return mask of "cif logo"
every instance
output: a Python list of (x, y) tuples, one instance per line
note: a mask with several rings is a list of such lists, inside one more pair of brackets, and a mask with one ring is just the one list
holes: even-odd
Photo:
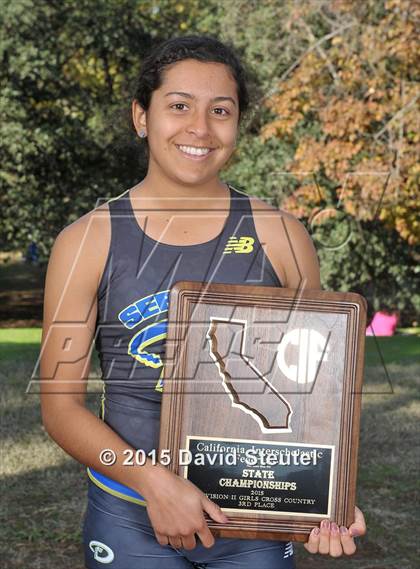
[[(297, 328), (286, 333), (278, 346), (277, 353), (277, 362), (282, 373), (289, 379), (300, 384), (311, 383), (315, 380), (321, 360), (328, 361), (328, 353), (327, 340), (319, 331), (303, 328)], [(289, 345), (298, 346), (298, 354), (297, 363), (287, 363), (285, 355)]]
[(253, 250), (254, 238), (247, 236), (243, 236), (238, 239), (236, 236), (231, 236), (228, 241), (222, 254), (229, 254), (233, 252), (236, 253), (249, 253)]
[(94, 559), (100, 563), (107, 564), (111, 563), (114, 559), (114, 554), (111, 548), (104, 544), (98, 541), (90, 541), (89, 547), (94, 554)]

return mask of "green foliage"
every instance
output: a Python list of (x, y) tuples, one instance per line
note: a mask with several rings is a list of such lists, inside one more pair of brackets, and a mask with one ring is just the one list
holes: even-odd
[(146, 0), (68, 0), (64, 2), (41, 0), (17, 0), (11, 3), (3, 0), (1, 4), (1, 25), (5, 33), (0, 43), (0, 52), (3, 64), (0, 73), (2, 92), (0, 107), (2, 118), (0, 149), (1, 168), (0, 175), (0, 243), (3, 250), (24, 249), (33, 238), (39, 246), (43, 258), (47, 257), (54, 238), (61, 229), (94, 207), (99, 199), (106, 199), (119, 193), (143, 177), (145, 168), (130, 122), (132, 88), (144, 54), (153, 44), (171, 36), (189, 32), (193, 19), (197, 17), (204, 3), (197, 0), (178, 2), (168, 0), (158, 3)]
[(223, 178), (235, 185), (243, 188), (247, 193), (258, 196), (278, 206), (285, 197), (290, 193), (293, 183), (290, 173), (285, 171), (282, 167), (292, 156), (290, 146), (277, 138), (273, 138), (263, 143), (257, 135), (245, 134), (238, 142), (237, 150), (223, 173)]
[(420, 269), (406, 243), (397, 232), (388, 230), (378, 221), (358, 222), (352, 217), (339, 215), (319, 225), (314, 225), (312, 236), (316, 245), (321, 267), (321, 279), (323, 288), (330, 290), (358, 292), (367, 298), (369, 306), (369, 318), (376, 311), (384, 308), (401, 311), (402, 322), (410, 324), (420, 310), (420, 296), (417, 285)]

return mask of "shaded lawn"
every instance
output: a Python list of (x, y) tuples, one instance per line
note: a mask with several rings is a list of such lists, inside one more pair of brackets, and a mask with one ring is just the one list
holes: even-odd
[[(25, 392), (39, 353), (40, 329), (17, 330), (0, 330), (2, 430), (2, 448), (5, 458), (2, 469), (2, 516), (4, 521), (1, 532), (3, 568), (8, 569), (83, 569), (81, 542), (81, 525), (85, 509), (86, 477), (84, 468), (69, 457), (48, 438), (41, 425), (38, 395)], [(418, 454), (418, 420), (420, 413), (418, 397), (418, 379), (420, 375), (418, 337), (398, 336), (377, 339), (386, 367), (374, 364), (380, 360), (375, 339), (367, 338), (367, 364), (364, 389), (358, 485), (358, 503), (366, 514), (369, 535), (360, 539), (358, 553), (354, 557), (335, 560), (307, 554), (301, 545), (296, 546), (299, 569), (359, 568), (408, 569), (416, 566), (417, 520), (416, 485)], [(89, 394), (88, 405), (95, 413), (99, 402), (99, 395)], [(97, 368), (91, 374), (96, 377)]]
[(396, 335), (392, 337), (366, 337), (366, 354), (365, 361), (368, 366), (379, 365), (383, 362), (386, 363), (406, 363), (420, 361), (420, 329), (417, 329), (417, 333), (413, 333), (409, 335)]

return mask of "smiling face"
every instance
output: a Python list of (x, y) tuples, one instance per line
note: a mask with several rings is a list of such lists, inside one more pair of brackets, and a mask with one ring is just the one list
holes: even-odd
[(149, 109), (145, 114), (137, 101), (133, 101), (133, 118), (137, 131), (144, 127), (147, 132), (150, 156), (148, 174), (155, 182), (167, 178), (176, 184), (187, 185), (202, 185), (218, 181), (218, 173), (230, 157), (235, 147), (238, 126), (239, 108), (236, 83), (226, 65), (219, 63), (202, 62), (191, 59), (175, 63), (165, 70), (161, 87), (153, 92)]

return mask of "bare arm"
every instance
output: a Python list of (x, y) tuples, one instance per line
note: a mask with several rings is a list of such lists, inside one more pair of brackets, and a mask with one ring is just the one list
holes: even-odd
[(309, 290), (321, 290), (319, 263), (314, 243), (302, 222), (289, 213), (275, 208), (256, 198), (251, 198), (256, 230), (265, 252), (270, 260), (283, 286), (289, 288)]
[[(44, 315), (41, 354), (41, 404), (43, 424), (51, 437), (69, 454), (82, 463), (137, 491), (145, 497), (149, 515), (159, 543), (164, 544), (169, 540), (176, 546), (182, 546), (178, 536), (183, 536), (183, 546), (190, 549), (195, 546), (194, 532), (198, 534), (203, 544), (209, 547), (215, 542), (203, 515), (203, 509), (216, 521), (225, 522), (226, 518), (217, 505), (211, 501), (192, 483), (177, 476), (161, 465), (152, 463), (150, 459), (143, 465), (123, 466), (125, 449), (135, 450), (105, 423), (85, 407), (86, 393), (97, 313), (97, 289), (109, 244), (104, 237), (104, 217), (88, 214), (61, 232), (54, 243), (47, 271), (44, 304)], [(100, 459), (102, 449), (112, 449), (116, 457), (115, 464), (105, 466)]]
[[(65, 450), (78, 461), (97, 470), (138, 491), (146, 492), (152, 469), (148, 463), (145, 467), (125, 467), (121, 464), (123, 457), (122, 452), (129, 447), (114, 431), (85, 407), (85, 401), (97, 312), (96, 294), (101, 261), (97, 238), (100, 221), (85, 216), (61, 232), (54, 243), (49, 262), (46, 279), (44, 302), (44, 314), (41, 353), (41, 403), (43, 423), (50, 436)], [(103, 448), (112, 448), (119, 458), (113, 466), (104, 466), (98, 458)]]

